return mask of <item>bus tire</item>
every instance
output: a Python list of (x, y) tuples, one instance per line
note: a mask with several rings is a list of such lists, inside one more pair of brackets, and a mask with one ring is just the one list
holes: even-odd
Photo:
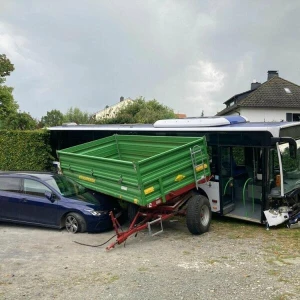
[(208, 231), (210, 226), (212, 213), (211, 214), (211, 209), (209, 201), (205, 196), (197, 194), (198, 195), (193, 195), (188, 202), (186, 214), (186, 222), (188, 229), (192, 234), (197, 235), (201, 234)]

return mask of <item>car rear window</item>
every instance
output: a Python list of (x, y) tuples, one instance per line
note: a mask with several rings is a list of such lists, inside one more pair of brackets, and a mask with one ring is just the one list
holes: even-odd
[(21, 191), (21, 180), (20, 178), (2, 177), (0, 179), (0, 190), (10, 192), (15, 192), (20, 193)]

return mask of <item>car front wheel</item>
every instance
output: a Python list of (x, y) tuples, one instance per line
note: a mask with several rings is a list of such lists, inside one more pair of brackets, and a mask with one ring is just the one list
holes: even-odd
[(66, 216), (65, 223), (65, 227), (68, 232), (72, 233), (85, 232), (86, 230), (86, 222), (82, 216), (76, 213), (70, 213)]

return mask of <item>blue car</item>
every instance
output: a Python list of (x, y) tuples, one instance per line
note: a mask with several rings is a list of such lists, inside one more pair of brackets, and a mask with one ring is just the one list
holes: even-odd
[(112, 228), (112, 222), (109, 214), (111, 210), (117, 218), (121, 218), (122, 212), (121, 207), (116, 199), (106, 195), (89, 190), (84, 187), (73, 180), (63, 175), (48, 173), (1, 172), (0, 175), (0, 221), (19, 223), (57, 228), (61, 229), (65, 227), (67, 231), (72, 233), (83, 232), (98, 232), (107, 230)]

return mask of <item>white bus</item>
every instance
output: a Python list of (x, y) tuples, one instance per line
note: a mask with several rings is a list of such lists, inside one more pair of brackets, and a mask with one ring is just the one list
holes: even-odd
[(226, 216), (274, 226), (286, 222), (288, 226), (297, 223), (300, 215), (300, 202), (299, 198), (300, 190), (300, 122), (249, 122), (243, 116), (225, 116), (223, 117), (195, 118), (160, 120), (153, 124), (75, 125), (60, 126), (49, 128), (51, 132), (51, 141), (53, 149), (58, 150), (114, 134), (140, 135), (179, 136), (206, 136), (209, 149), (212, 177), (210, 181), (198, 186), (198, 192), (204, 195), (209, 199), (212, 212)]

